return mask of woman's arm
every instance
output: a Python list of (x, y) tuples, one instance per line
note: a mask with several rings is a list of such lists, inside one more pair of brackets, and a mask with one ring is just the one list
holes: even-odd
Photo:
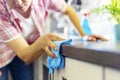
[(13, 49), (17, 56), (27, 64), (28, 64), (34, 61), (35, 60), (44, 52), (49, 56), (53, 57), (54, 59), (56, 57), (55, 54), (53, 54), (50, 50), (50, 48), (55, 48), (53, 49), (57, 50), (57, 46), (51, 41), (58, 40), (63, 40), (63, 39), (53, 34), (47, 34), (45, 35), (40, 37), (31, 45), (28, 44), (25, 39), (21, 36), (11, 41), (7, 42), (8, 45)]
[(65, 11), (64, 10), (64, 14), (68, 15), (69, 19), (71, 20), (75, 27), (78, 31), (82, 37), (86, 35), (85, 34), (81, 26), (80, 21), (75, 11), (72, 7), (68, 5)]
[(84, 38), (84, 37), (88, 39), (86, 40), (95, 41), (99, 39), (103, 41), (107, 41), (107, 39), (102, 36), (93, 34), (89, 35), (86, 35), (84, 32), (80, 23), (80, 21), (74, 9), (69, 5), (67, 5), (67, 7), (65, 11), (64, 10), (64, 14), (68, 15), (69, 19), (71, 20), (74, 25), (74, 26), (82, 37)]

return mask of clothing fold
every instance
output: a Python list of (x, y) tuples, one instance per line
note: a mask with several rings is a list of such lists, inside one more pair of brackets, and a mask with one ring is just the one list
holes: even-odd
[(72, 40), (73, 39), (66, 39), (68, 40), (59, 41), (55, 41), (53, 42), (57, 45), (58, 49), (59, 50), (55, 50), (51, 48), (51, 50), (57, 57), (58, 58), (53, 58), (49, 56), (47, 58), (47, 66), (49, 70), (49, 74), (51, 74), (55, 71), (53, 70), (60, 69), (64, 68), (65, 61), (63, 56), (61, 55), (62, 51), (62, 45), (66, 44), (69, 45), (71, 44)]

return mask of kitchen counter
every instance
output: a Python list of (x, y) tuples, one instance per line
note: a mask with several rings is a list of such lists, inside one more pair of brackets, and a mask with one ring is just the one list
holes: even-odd
[[(62, 69), (57, 69), (55, 70), (53, 75), (51, 75), (50, 79), (53, 80), (53, 79), (56, 80), (119, 80), (120, 78), (120, 44), (110, 41), (102, 42), (104, 41), (90, 42), (77, 40), (73, 40), (72, 44), (70, 45), (62, 45), (61, 55), (65, 56), (65, 67)], [(48, 71), (47, 67), (43, 63), (43, 67), (41, 62), (39, 62), (42, 67), (40, 70), (37, 69), (37, 71), (42, 72), (39, 74), (43, 74), (44, 78), (43, 80), (48, 80), (49, 78)], [(44, 60), (38, 60), (40, 61), (46, 61)], [(43, 59), (45, 59), (44, 57)], [(48, 77), (46, 77), (47, 75)]]
[(120, 69), (120, 43), (117, 43), (109, 41), (103, 42), (104, 41), (90, 42), (84, 41), (82, 42), (78, 40), (73, 40), (72, 44), (70, 45), (63, 45), (62, 48), (62, 52), (63, 50), (62, 54), (63, 56), (75, 59), (84, 61), (88, 62), (93, 63), (104, 66)]

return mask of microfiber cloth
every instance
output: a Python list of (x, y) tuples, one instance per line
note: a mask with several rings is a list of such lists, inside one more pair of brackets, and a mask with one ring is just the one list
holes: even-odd
[(64, 68), (64, 62), (65, 64), (64, 59), (64, 58), (61, 54), (61, 48), (63, 44), (67, 44), (70, 45), (72, 41), (72, 39), (66, 39), (68, 40), (59, 41), (55, 41), (53, 42), (57, 45), (58, 49), (59, 50), (55, 50), (51, 48), (51, 50), (57, 57), (58, 58), (53, 58), (49, 56), (47, 58), (47, 66), (49, 69), (49, 74), (52, 74), (53, 73), (55, 69), (60, 69)]

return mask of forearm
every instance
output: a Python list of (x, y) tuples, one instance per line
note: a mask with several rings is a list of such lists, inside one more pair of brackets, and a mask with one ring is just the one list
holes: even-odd
[(28, 44), (22, 36), (21, 36), (16, 39), (6, 43), (11, 47), (18, 57), (26, 63), (28, 64), (32, 62), (36, 59), (41, 55), (43, 50), (42, 49), (40, 44), (38, 43), (41, 41), (37, 40), (36, 41), (36, 42), (31, 45)]
[(86, 35), (85, 34), (81, 26), (80, 21), (76, 13), (72, 7), (71, 6), (67, 6), (66, 10), (63, 12), (67, 15), (68, 15), (69, 18), (72, 22), (74, 26), (80, 34), (82, 37)]
[(40, 57), (42, 55), (43, 51), (41, 47), (38, 42), (38, 39), (37, 41), (33, 43), (33, 44), (28, 46), (28, 47), (23, 49), (21, 52), (21, 54), (19, 54), (19, 55), (23, 61), (27, 64), (28, 64), (34, 61)]

